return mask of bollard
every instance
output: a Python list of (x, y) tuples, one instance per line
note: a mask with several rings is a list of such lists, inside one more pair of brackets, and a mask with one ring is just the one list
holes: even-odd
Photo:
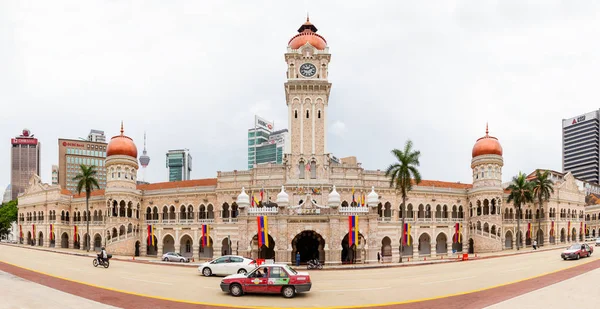
[(135, 256), (132, 256), (132, 260), (136, 261), (135, 260)]
[(410, 262), (410, 258), (407, 258), (407, 261)]
[(426, 257), (424, 257), (424, 261), (426, 261)]

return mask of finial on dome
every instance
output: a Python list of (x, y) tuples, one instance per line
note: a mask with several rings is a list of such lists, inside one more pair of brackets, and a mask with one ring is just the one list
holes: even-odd
[(486, 121), (486, 135), (487, 137), (489, 132), (488, 129), (488, 124)]
[(309, 14), (307, 11), (307, 22), (310, 22), (309, 18)]
[(121, 121), (121, 127), (120, 132), (122, 136), (124, 134), (123, 121)]

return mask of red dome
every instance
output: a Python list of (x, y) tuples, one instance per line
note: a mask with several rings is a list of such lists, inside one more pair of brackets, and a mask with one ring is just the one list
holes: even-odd
[(137, 159), (137, 148), (135, 144), (131, 138), (124, 135), (123, 125), (121, 125), (121, 134), (116, 136), (112, 137), (108, 145), (106, 154), (108, 158), (108, 156), (117, 155), (124, 155), (132, 157)]
[(315, 33), (319, 30), (310, 22), (307, 17), (307, 21), (298, 29), (299, 34), (295, 35), (288, 43), (288, 46), (293, 49), (297, 49), (306, 44), (307, 43), (320, 50), (324, 50), (327, 46), (326, 40), (321, 36)]
[(503, 152), (502, 146), (500, 144), (497, 138), (488, 135), (488, 129), (486, 124), (486, 135), (483, 137), (478, 139), (475, 144), (472, 151), (472, 158), (482, 155), (498, 155), (502, 156)]

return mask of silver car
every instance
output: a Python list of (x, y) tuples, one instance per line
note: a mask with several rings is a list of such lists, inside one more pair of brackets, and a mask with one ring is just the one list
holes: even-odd
[(174, 252), (168, 252), (164, 254), (163, 253), (162, 260), (165, 261), (180, 262), (184, 262), (186, 263), (190, 261), (189, 258), (185, 257), (178, 253)]

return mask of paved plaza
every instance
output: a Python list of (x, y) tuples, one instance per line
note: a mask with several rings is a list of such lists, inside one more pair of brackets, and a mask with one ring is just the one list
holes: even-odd
[[(161, 298), (158, 308), (187, 308), (190, 304), (203, 305), (224, 305), (258, 307), (360, 307), (377, 305), (407, 308), (426, 308), (446, 304), (445, 308), (483, 308), (496, 304), (494, 308), (505, 308), (529, 304), (537, 298), (553, 303), (545, 295), (557, 295), (554, 290), (573, 291), (566, 294), (581, 295), (577, 291), (587, 291), (586, 300), (600, 300), (592, 287), (582, 285), (590, 285), (600, 263), (598, 256), (576, 261), (564, 261), (559, 258), (560, 249), (496, 258), (454, 263), (442, 263), (410, 267), (317, 271), (310, 271), (313, 287), (310, 292), (289, 300), (278, 296), (249, 295), (235, 298), (221, 292), (218, 286), (221, 278), (215, 277), (206, 278), (198, 274), (196, 269), (188, 267), (175, 267), (113, 260), (109, 269), (92, 267), (92, 258), (3, 245), (0, 249), (0, 262), (0, 269), (17, 266), (46, 275), (35, 274), (31, 280), (36, 276), (55, 276), (68, 280), (59, 289), (117, 307), (130, 308), (143, 308), (145, 299)], [(52, 293), (63, 293), (27, 282), (26, 284), (52, 292), (42, 291), (42, 295), (68, 303), (71, 296), (57, 296)], [(119, 293), (120, 297), (104, 296), (86, 289), (109, 289), (111, 293)], [(466, 306), (457, 301), (461, 296), (472, 298)], [(99, 304), (89, 301), (89, 308), (103, 308)], [(539, 275), (548, 275), (536, 279), (515, 283)], [(561, 281), (579, 275), (582, 279)], [(19, 296), (16, 301), (25, 295), (21, 293), (12, 293)], [(429, 300), (421, 303), (412, 303), (416, 300)], [(461, 295), (473, 291), (479, 291), (474, 294)], [(398, 305), (409, 301), (413, 304)], [(531, 294), (520, 295), (534, 290)], [(495, 289), (486, 289), (505, 285)], [(542, 290), (534, 291), (546, 285)], [(587, 267), (581, 272), (580, 267)]]

